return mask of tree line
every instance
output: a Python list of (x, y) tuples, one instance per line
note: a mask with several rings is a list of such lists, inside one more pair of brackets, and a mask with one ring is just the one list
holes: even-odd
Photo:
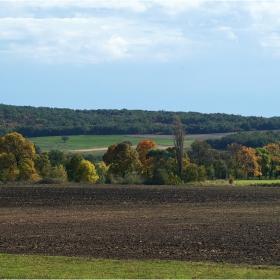
[(243, 146), (255, 148), (262, 147), (267, 145), (270, 143), (279, 143), (280, 141), (280, 132), (268, 131), (266, 132), (241, 132), (233, 134), (228, 135), (219, 139), (209, 139), (205, 141), (211, 146), (211, 147), (216, 149), (225, 150), (229, 144), (236, 143), (243, 145)]
[(184, 136), (179, 125), (179, 132), (175, 138), (174, 147), (160, 150), (155, 142), (147, 139), (140, 141), (135, 149), (128, 143), (122, 142), (109, 146), (101, 161), (97, 162), (88, 157), (84, 157), (78, 154), (66, 154), (57, 150), (42, 153), (36, 152), (34, 145), (17, 132), (7, 134), (0, 139), (0, 181), (33, 180), (41, 180), (48, 179), (64, 181), (100, 183), (137, 183), (162, 185), (167, 184), (173, 185), (214, 179), (243, 178), (277, 178), (280, 174), (280, 145), (275, 143), (270, 143), (263, 147), (257, 148), (247, 147), (237, 143), (230, 143), (225, 151), (214, 150), (206, 141), (197, 140), (192, 143), (189, 150), (184, 149), (180, 141)]
[(218, 133), (261, 130), (273, 130), (280, 129), (280, 117), (265, 118), (263, 117), (244, 117), (239, 115), (225, 114), (220, 113), (212, 114), (204, 114), (196, 112), (145, 111), (146, 110), (129, 110), (125, 109), (119, 110), (107, 110), (103, 109), (97, 110), (77, 110), (43, 107), (21, 106), (16, 106), (0, 104), (0, 137), (15, 131), (26, 137), (55, 136), (72, 135), (103, 135), (140, 134), (158, 134), (173, 135), (172, 123), (175, 115), (179, 116), (183, 127), (187, 134)]

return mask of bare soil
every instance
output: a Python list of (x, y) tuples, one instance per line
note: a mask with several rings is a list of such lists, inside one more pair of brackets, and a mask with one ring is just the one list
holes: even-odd
[(34, 254), (97, 257), (121, 259), (144, 259), (207, 261), (258, 264), (280, 265), (280, 187), (247, 187), (225, 186), (221, 187), (191, 186), (128, 186), (76, 184), (54, 185), (30, 185), (15, 186), (2, 184), (0, 188), (0, 252)]

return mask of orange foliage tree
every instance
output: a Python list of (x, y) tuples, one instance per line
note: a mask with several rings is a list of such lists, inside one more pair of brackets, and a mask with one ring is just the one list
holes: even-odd
[(113, 159), (114, 151), (117, 145), (115, 144), (110, 146), (109, 146), (106, 153), (104, 154), (102, 158), (104, 162), (107, 166), (113, 162)]
[(154, 141), (145, 139), (145, 140), (140, 141), (136, 148), (136, 150), (138, 154), (139, 159), (141, 163), (141, 168), (144, 175), (147, 176), (147, 171), (148, 171), (151, 159), (147, 159), (146, 156), (147, 153), (150, 149), (159, 147), (158, 146)]
[(253, 148), (242, 146), (239, 152), (242, 164), (242, 169), (246, 175), (248, 179), (249, 175), (257, 176), (261, 176), (262, 174), (261, 170), (261, 166), (259, 163), (261, 159), (262, 158), (256, 155), (256, 150)]

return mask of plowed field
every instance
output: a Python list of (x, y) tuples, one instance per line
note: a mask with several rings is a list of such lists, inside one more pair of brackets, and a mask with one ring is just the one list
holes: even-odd
[(280, 265), (280, 188), (274, 187), (240, 187), (232, 186), (215, 187), (196, 186), (192, 187), (152, 186), (121, 186), (76, 184), (68, 185), (30, 185), (21, 186), (1, 185), (0, 190), (0, 252), (34, 254), (101, 257), (105, 258), (128, 259), (163, 259), (243, 263)]

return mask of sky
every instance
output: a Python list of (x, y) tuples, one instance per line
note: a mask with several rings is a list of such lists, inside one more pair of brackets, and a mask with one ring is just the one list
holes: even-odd
[(267, 1), (155, 0), (47, 0), (26, 1), (22, 0), (0, 1), (0, 100), (2, 104), (79, 109), (124, 109), (157, 110), (209, 113), (223, 113), (247, 116), (260, 116), (267, 117), (280, 116), (280, 1)]

